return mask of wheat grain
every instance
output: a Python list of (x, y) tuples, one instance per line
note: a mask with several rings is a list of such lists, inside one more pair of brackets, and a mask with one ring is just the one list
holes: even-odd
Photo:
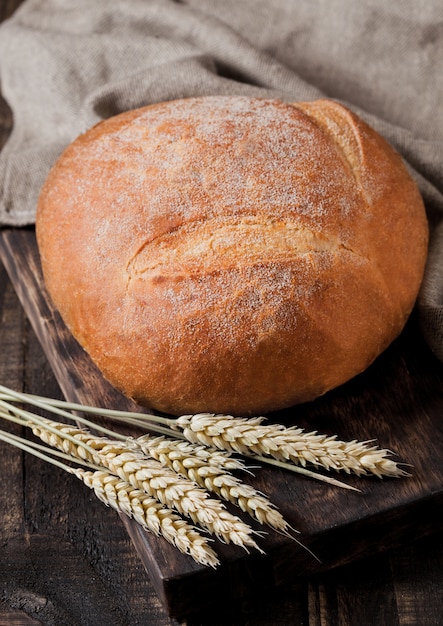
[(329, 470), (343, 471), (349, 474), (399, 477), (408, 475), (389, 457), (391, 451), (372, 446), (367, 442), (350, 441), (346, 442), (338, 440), (336, 436), (325, 436), (315, 432), (307, 433), (296, 427), (287, 428), (279, 424), (264, 424), (264, 418), (236, 418), (231, 416), (208, 414), (198, 414), (178, 417), (174, 422), (175, 428), (179, 429), (190, 442), (223, 450), (240, 453), (245, 456), (269, 456), (281, 461), (290, 461), (303, 467), (309, 464)]
[(81, 469), (77, 469), (72, 472), (95, 492), (96, 496), (104, 503), (134, 519), (143, 527), (157, 536), (163, 536), (166, 540), (185, 554), (189, 555), (200, 564), (215, 567), (220, 563), (214, 550), (209, 546), (206, 538), (173, 511), (162, 506), (159, 502), (117, 477), (105, 471), (89, 471)]
[(156, 459), (164, 466), (168, 467), (202, 487), (239, 507), (259, 522), (267, 525), (282, 533), (289, 534), (291, 527), (274, 505), (266, 497), (251, 486), (243, 483), (240, 479), (230, 474), (225, 468), (244, 469), (244, 464), (224, 453), (188, 443), (164, 438), (155, 438), (144, 436), (135, 441), (145, 453)]

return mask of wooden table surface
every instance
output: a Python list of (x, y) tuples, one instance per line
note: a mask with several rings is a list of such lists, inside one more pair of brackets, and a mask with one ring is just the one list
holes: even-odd
[[(5, 444), (0, 444), (0, 626), (35, 624), (62, 626), (78, 625), (97, 626), (149, 625), (170, 626), (179, 623), (168, 616), (160, 602), (122, 523), (115, 512), (106, 508), (75, 478)], [(202, 615), (196, 605), (195, 616), (188, 618), (188, 625), (320, 626), (375, 625), (426, 626), (443, 624), (443, 533), (435, 533), (396, 549), (314, 577), (299, 580), (254, 602), (245, 601), (235, 606), (226, 606), (223, 596), (209, 614)], [(25, 315), (4, 268), (0, 264), (0, 383), (14, 389), (42, 395), (62, 397), (55, 378)], [(8, 108), (0, 102), (0, 139), (5, 137), (12, 121)], [(0, 0), (0, 21), (9, 16), (20, 0)], [(20, 429), (5, 424), (5, 429), (20, 433)]]

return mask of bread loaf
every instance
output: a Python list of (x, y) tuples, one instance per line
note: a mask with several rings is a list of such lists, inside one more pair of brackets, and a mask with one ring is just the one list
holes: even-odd
[(140, 403), (171, 414), (214, 412), (245, 415), (264, 413), (313, 399), (364, 371), (401, 331), (414, 305), (424, 269), (428, 232), (423, 202), (399, 155), (375, 132), (342, 105), (326, 100), (292, 105), (273, 100), (215, 96), (172, 101), (130, 111), (101, 122), (73, 142), (55, 164), (40, 195), (36, 227), (46, 287), (69, 329), (113, 385)]

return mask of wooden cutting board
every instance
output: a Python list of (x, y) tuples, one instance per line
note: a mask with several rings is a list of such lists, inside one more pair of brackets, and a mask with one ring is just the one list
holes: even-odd
[[(293, 527), (300, 531), (299, 539), (317, 555), (319, 562), (296, 543), (271, 531), (258, 542), (267, 554), (248, 554), (241, 549), (215, 542), (222, 564), (216, 571), (198, 565), (160, 539), (153, 537), (127, 518), (122, 519), (146, 569), (171, 616), (180, 618), (219, 602), (220, 596), (227, 602), (263, 594), (286, 583), (410, 541), (443, 528), (443, 366), (426, 347), (417, 328), (417, 321), (413, 315), (408, 326), (399, 338), (367, 371), (347, 384), (316, 401), (268, 416), (270, 420), (338, 436), (342, 439), (376, 440), (379, 445), (395, 451), (401, 461), (411, 464), (412, 477), (399, 479), (360, 478), (341, 476), (344, 481), (361, 489), (360, 494), (314, 481), (290, 472), (270, 467), (255, 470), (255, 477), (245, 479), (269, 495)], [(33, 229), (0, 230), (0, 255), (64, 394), (69, 401), (123, 409), (139, 410), (108, 384), (67, 330), (47, 296), (42, 278)]]

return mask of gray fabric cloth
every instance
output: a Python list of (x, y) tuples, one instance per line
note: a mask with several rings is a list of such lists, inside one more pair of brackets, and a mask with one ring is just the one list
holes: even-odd
[(443, 66), (443, 5), (440, 0), (398, 0), (394, 4), (381, 0), (296, 0), (124, 0), (26, 0), (16, 13), (0, 27), (0, 83), (3, 96), (13, 111), (13, 131), (0, 156), (0, 224), (20, 226), (33, 223), (38, 192), (53, 162), (68, 143), (99, 120), (128, 109), (163, 100), (205, 94), (243, 94), (280, 98), (286, 101), (309, 100), (325, 96), (345, 102), (391, 142), (407, 161), (424, 197), (432, 229), (429, 261), (418, 305), (425, 335), (436, 354), (443, 360), (443, 233)]

